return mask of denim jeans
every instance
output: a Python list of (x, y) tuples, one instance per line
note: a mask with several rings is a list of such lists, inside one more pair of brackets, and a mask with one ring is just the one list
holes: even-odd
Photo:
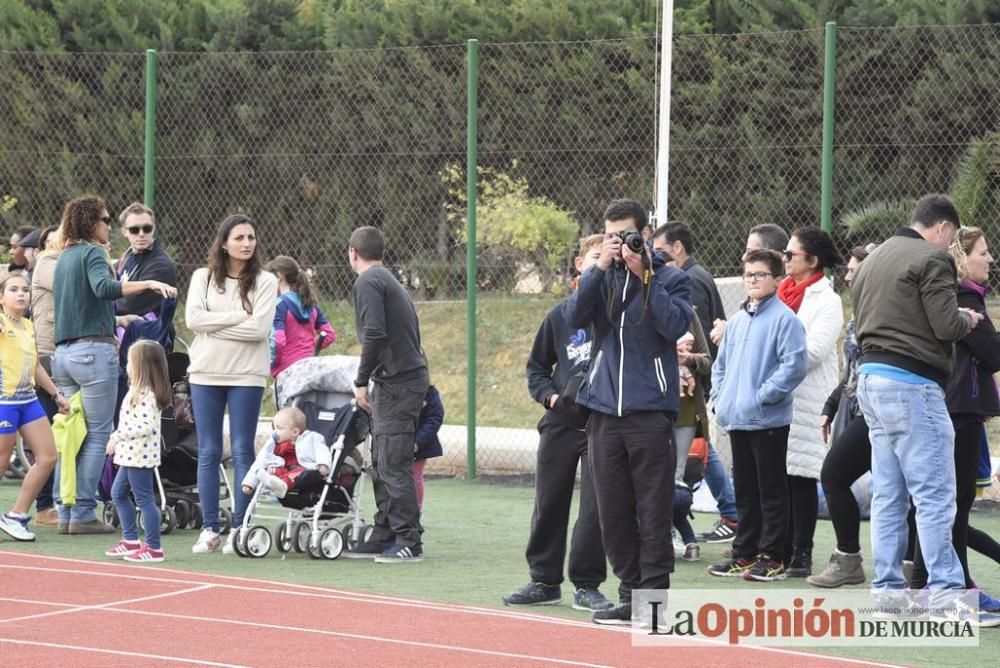
[[(138, 533), (135, 508), (137, 506), (142, 514), (146, 543), (151, 548), (160, 550), (160, 533), (161, 513), (154, 494), (154, 484), (155, 478), (153, 469), (121, 466), (118, 470), (111, 491), (111, 495), (120, 520), (124, 539), (133, 542), (138, 540)], [(135, 503), (128, 497), (131, 490)]]
[[(190, 383), (193, 413), (198, 439), (198, 488), (204, 528), (219, 532), (220, 465), (223, 451), (223, 418), (228, 405), (230, 440), (236, 482), (241, 481), (248, 472), (255, 458), (254, 441), (264, 387), (226, 386), (213, 386)], [(234, 527), (241, 523), (250, 499), (237, 484), (233, 486), (235, 505), (233, 516)]]
[[(100, 475), (104, 464), (106, 447), (112, 428), (118, 385), (118, 352), (114, 344), (94, 341), (81, 341), (74, 343), (58, 345), (52, 361), (53, 380), (67, 398), (81, 392), (87, 430), (87, 435), (76, 459), (76, 503), (70, 507), (62, 504), (58, 484), (55, 491), (60, 523), (85, 523), (97, 520), (96, 510)], [(59, 481), (60, 465), (57, 461), (54, 480)]]
[(720, 516), (732, 522), (738, 522), (738, 515), (733, 484), (717, 451), (711, 443), (708, 443), (708, 459), (704, 474), (705, 480), (716, 502)]
[(906, 585), (902, 571), (908, 536), (906, 517), (911, 496), (916, 509), (917, 533), (929, 576), (928, 584), (931, 589), (963, 588), (965, 583), (963, 570), (952, 543), (952, 530), (956, 509), (956, 483), (954, 459), (954, 431), (945, 403), (943, 390), (936, 384), (908, 384), (865, 373), (859, 377), (858, 399), (869, 429), (872, 448), (872, 473), (871, 540), (875, 575), (871, 589), (903, 589)]

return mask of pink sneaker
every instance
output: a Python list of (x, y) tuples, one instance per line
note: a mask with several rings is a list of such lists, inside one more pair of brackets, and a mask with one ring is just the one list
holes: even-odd
[(105, 556), (118, 558), (122, 558), (129, 554), (140, 550), (142, 546), (139, 541), (129, 541), (122, 539), (117, 544), (105, 551)]
[(125, 561), (141, 563), (156, 563), (164, 561), (164, 554), (162, 550), (150, 548), (148, 545), (144, 545), (137, 551), (126, 554), (123, 558)]

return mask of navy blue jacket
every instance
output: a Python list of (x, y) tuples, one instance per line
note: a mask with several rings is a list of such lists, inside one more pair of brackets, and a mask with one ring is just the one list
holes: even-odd
[(445, 414), (440, 395), (437, 389), (432, 385), (428, 387), (418, 421), (418, 429), (416, 435), (417, 450), (414, 456), (414, 460), (420, 460), (443, 456), (443, 449), (437, 433), (442, 425)]
[(679, 396), (676, 340), (688, 330), (693, 313), (691, 302), (691, 280), (684, 271), (664, 266), (662, 256), (654, 253), (646, 300), (638, 278), (622, 263), (615, 263), (606, 272), (595, 266), (581, 276), (577, 289), (568, 299), (567, 316), (571, 327), (584, 328), (593, 327), (594, 349), (588, 371), (577, 395), (578, 403), (601, 413), (618, 416), (645, 411), (663, 411), (676, 415), (679, 409)]

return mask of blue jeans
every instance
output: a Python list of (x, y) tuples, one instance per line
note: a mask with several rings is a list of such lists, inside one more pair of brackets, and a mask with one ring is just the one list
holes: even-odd
[[(58, 483), (54, 494), (58, 509), (60, 523), (84, 523), (97, 521), (96, 510), (100, 475), (105, 461), (105, 450), (112, 428), (118, 384), (118, 354), (115, 344), (91, 341), (81, 341), (75, 343), (58, 345), (52, 361), (53, 380), (67, 398), (81, 392), (87, 430), (87, 435), (76, 459), (76, 504), (71, 506), (62, 505)], [(57, 461), (54, 480), (59, 481), (60, 465)]]
[(242, 492), (239, 483), (248, 472), (255, 458), (254, 441), (264, 387), (224, 386), (210, 386), (190, 383), (192, 406), (198, 439), (198, 489), (203, 518), (203, 527), (219, 532), (220, 465), (223, 451), (223, 418), (228, 404), (230, 440), (236, 483), (233, 488), (235, 503), (233, 518), (234, 527), (241, 523), (250, 498)]
[(733, 484), (717, 451), (711, 443), (709, 443), (707, 464), (704, 473), (704, 478), (716, 502), (720, 516), (734, 523), (738, 522), (738, 513), (736, 508)]
[(943, 390), (936, 384), (908, 384), (873, 375), (860, 375), (857, 396), (869, 429), (872, 448), (872, 471), (871, 540), (875, 575), (871, 589), (903, 589), (906, 585), (902, 570), (908, 535), (906, 519), (911, 496), (916, 510), (917, 533), (928, 573), (928, 584), (931, 589), (963, 588), (965, 583), (963, 570), (952, 543), (952, 528), (956, 511), (956, 483), (954, 457), (954, 430), (946, 407)]
[[(121, 466), (118, 470), (111, 491), (111, 495), (120, 520), (124, 539), (133, 542), (138, 540), (138, 534), (135, 507), (137, 506), (142, 514), (147, 546), (154, 549), (160, 549), (160, 533), (161, 513), (153, 491), (155, 478), (153, 469)], [(129, 497), (130, 490), (134, 498), (135, 505)]]

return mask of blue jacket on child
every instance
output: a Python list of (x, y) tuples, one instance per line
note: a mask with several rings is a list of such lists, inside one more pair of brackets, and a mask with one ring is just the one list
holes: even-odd
[(806, 376), (808, 369), (808, 354), (803, 326), (794, 312), (773, 294), (759, 304), (752, 314), (747, 308), (748, 302), (729, 320), (712, 369), (711, 397), (719, 425), (726, 431), (759, 431), (791, 425), (793, 411), (793, 392)]
[(679, 391), (676, 340), (688, 330), (692, 316), (690, 279), (684, 271), (664, 265), (662, 254), (654, 253), (648, 286), (640, 286), (641, 282), (623, 263), (614, 263), (606, 272), (595, 266), (582, 273), (577, 289), (568, 299), (567, 318), (571, 327), (583, 329), (593, 326), (594, 340), (590, 364), (577, 395), (577, 403), (605, 414), (620, 417), (635, 412), (658, 411), (677, 414), (679, 408)]
[(438, 434), (445, 416), (445, 412), (439, 392), (434, 385), (429, 385), (419, 416), (416, 437), (417, 450), (414, 456), (414, 461), (438, 457), (443, 456), (443, 449)]

